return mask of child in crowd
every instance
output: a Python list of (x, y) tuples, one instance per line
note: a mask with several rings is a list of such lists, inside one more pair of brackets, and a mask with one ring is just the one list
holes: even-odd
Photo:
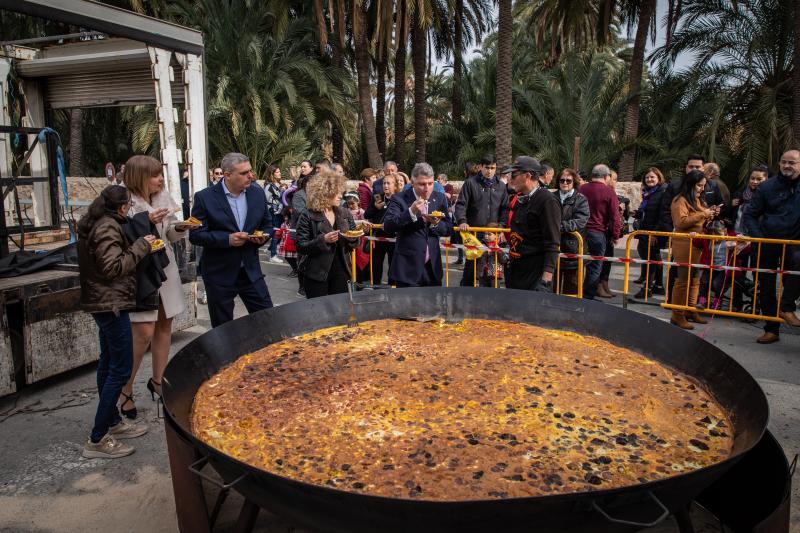
[(364, 216), (365, 212), (359, 205), (359, 199), (357, 195), (353, 193), (346, 193), (345, 198), (346, 204), (353, 218), (353, 220), (357, 221), (364, 220)]
[(280, 239), (277, 252), (277, 256), (285, 260), (290, 266), (292, 270), (289, 277), (297, 277), (297, 255), (296, 246), (291, 234), (289, 223), (289, 215), (285, 212), (280, 229), (276, 233), (274, 238)]

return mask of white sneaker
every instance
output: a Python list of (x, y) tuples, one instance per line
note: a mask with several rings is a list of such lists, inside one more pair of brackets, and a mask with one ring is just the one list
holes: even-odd
[(93, 443), (90, 438), (84, 446), (82, 453), (83, 458), (96, 458), (109, 459), (118, 458), (130, 455), (136, 450), (131, 446), (118, 441), (111, 435), (107, 434), (97, 443)]
[(268, 262), (270, 263), (279, 264), (283, 264), (284, 262), (284, 260), (277, 256), (274, 256), (270, 258)]
[(123, 417), (121, 421), (116, 425), (110, 428), (107, 434), (117, 439), (129, 439), (139, 437), (147, 433), (148, 429), (147, 425), (143, 423), (139, 423)]

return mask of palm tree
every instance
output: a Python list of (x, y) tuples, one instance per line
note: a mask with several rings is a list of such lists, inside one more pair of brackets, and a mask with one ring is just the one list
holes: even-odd
[[(452, 120), (456, 127), (460, 124), (463, 111), (462, 100), (463, 87), (462, 80), (464, 47), (480, 41), (487, 29), (486, 25), (490, 17), (491, 3), (486, 0), (454, 0), (454, 11), (452, 19), (453, 33), (452, 45), (447, 46), (453, 50), (453, 75), (452, 98)], [(445, 37), (449, 35), (449, 31), (441, 32)]]
[[(655, 0), (581, 0), (574, 2), (563, 0), (538, 0), (525, 12), (531, 24), (536, 28), (537, 39), (540, 43), (543, 36), (550, 32), (551, 46), (551, 56), (556, 57), (565, 50), (584, 48), (593, 42), (603, 46), (609, 41), (618, 18), (627, 23), (629, 30), (635, 25), (637, 29), (635, 38), (627, 93), (629, 100), (625, 113), (625, 130), (624, 135), (627, 145), (623, 154), (620, 166), (620, 180), (631, 180), (635, 163), (636, 149), (635, 140), (638, 134), (638, 124), (640, 109), (640, 96), (644, 66), (644, 55), (647, 36), (654, 24)], [(682, 0), (670, 0), (670, 13), (674, 13), (673, 4)]]
[(777, 0), (769, 2), (758, 0), (740, 0), (733, 2), (714, 0), (690, 0), (683, 3), (682, 21), (673, 36), (669, 47), (662, 47), (654, 52), (654, 58), (669, 67), (681, 52), (691, 52), (696, 59), (689, 72), (690, 79), (715, 81), (713, 89), (723, 100), (713, 118), (718, 134), (707, 138), (706, 156), (714, 158), (722, 143), (739, 164), (738, 172), (741, 177), (755, 164), (776, 164), (782, 150), (794, 140), (792, 120), (792, 80), (793, 44), (792, 33), (797, 22), (786, 14), (792, 12), (796, 0)]
[(380, 168), (383, 164), (380, 150), (378, 144), (372, 105), (372, 97), (370, 89), (370, 66), (369, 47), (367, 37), (367, 30), (363, 6), (359, 0), (353, 0), (352, 9), (352, 18), (355, 60), (357, 73), (358, 99), (369, 165), (373, 168)]
[(395, 22), (395, 28), (394, 87), (393, 91), (394, 101), (394, 127), (393, 131), (394, 143), (394, 159), (403, 168), (405, 161), (405, 141), (406, 137), (405, 118), (406, 95), (405, 91), (406, 77), (406, 56), (409, 28), (409, 16), (407, 4), (407, 0), (397, 0), (397, 6)]
[(498, 165), (503, 166), (510, 164), (512, 156), (512, 37), (513, 30), (512, 0), (498, 0), (499, 7), (498, 20), (498, 30), (499, 34), (498, 45), (496, 107), (496, 120), (495, 133), (497, 138), (495, 151)]
[(624, 181), (632, 180), (634, 176), (633, 172), (635, 164), (636, 151), (635, 142), (638, 132), (640, 108), (640, 93), (644, 63), (644, 56), (647, 38), (652, 23), (656, 0), (639, 0), (633, 8), (638, 10), (638, 16), (637, 27), (630, 69), (630, 80), (628, 86), (628, 96), (629, 100), (625, 113), (624, 141), (626, 146), (621, 158), (619, 168), (620, 179)]
[(80, 108), (74, 108), (70, 110), (69, 159), (69, 170), (71, 175), (76, 176), (81, 176), (85, 175), (84, 170), (83, 128), (84, 126), (84, 110)]
[(414, 76), (414, 142), (415, 162), (424, 162), (426, 158), (426, 132), (427, 126), (425, 112), (425, 83), (427, 60), (427, 39), (428, 25), (426, 25), (422, 10), (424, 2), (418, 1), (412, 17), (412, 61)]
[(285, 28), (275, 27), (275, 5), (251, 0), (231, 0), (225, 3), (214, 0), (199, 0), (181, 5), (183, 9), (175, 14), (183, 21), (202, 30), (206, 39), (206, 56), (210, 161), (229, 150), (241, 151), (247, 147), (256, 172), (262, 172), (268, 164), (308, 156), (328, 141), (330, 133), (329, 123), (333, 123), (351, 138), (353, 121), (348, 99), (335, 82), (343, 74), (340, 70), (318, 59), (318, 40), (308, 29), (309, 17), (293, 17)]
[(793, 147), (800, 147), (800, 0), (795, 0), (793, 16), (788, 17), (795, 22), (794, 27), (794, 41), (793, 64), (793, 106), (792, 125), (794, 140)]

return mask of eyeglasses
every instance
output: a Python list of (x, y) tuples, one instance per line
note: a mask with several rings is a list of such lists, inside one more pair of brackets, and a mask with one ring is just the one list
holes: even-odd
[(570, 179), (566, 179), (562, 178), (560, 180), (559, 178), (559, 183), (566, 184), (572, 184), (574, 180)]

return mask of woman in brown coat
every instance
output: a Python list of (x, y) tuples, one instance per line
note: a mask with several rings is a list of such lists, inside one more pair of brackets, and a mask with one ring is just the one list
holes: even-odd
[(87, 458), (114, 458), (130, 455), (135, 449), (117, 440), (138, 437), (147, 432), (146, 426), (130, 422), (120, 417), (117, 407), (117, 401), (123, 386), (130, 376), (133, 356), (131, 325), (128, 312), (136, 307), (136, 282), (135, 273), (137, 264), (150, 253), (154, 236), (148, 235), (129, 244), (121, 225), (127, 223), (127, 215), (130, 208), (130, 193), (125, 187), (113, 185), (105, 188), (89, 207), (88, 212), (78, 223), (78, 241), (77, 245), (81, 288), (81, 306), (84, 311), (91, 313), (99, 328), (100, 354), (97, 370), (99, 401), (91, 436), (84, 446), (83, 456)]
[[(706, 182), (703, 172), (695, 170), (690, 172), (684, 177), (678, 193), (673, 200), (671, 206), (671, 214), (675, 232), (684, 234), (703, 233), (704, 224), (715, 217), (720, 212), (718, 207), (708, 208), (703, 199)], [(677, 267), (677, 276), (671, 298), (672, 305), (687, 305), (693, 308), (696, 304), (699, 291), (700, 269), (692, 269), (690, 281), (688, 267), (681, 266)], [(695, 245), (703, 241), (672, 237), (672, 251), (675, 262), (682, 263), (695, 263), (699, 260), (702, 250)], [(694, 311), (673, 310), (671, 323), (685, 329), (694, 329), (688, 321), (704, 324), (708, 322)]]

